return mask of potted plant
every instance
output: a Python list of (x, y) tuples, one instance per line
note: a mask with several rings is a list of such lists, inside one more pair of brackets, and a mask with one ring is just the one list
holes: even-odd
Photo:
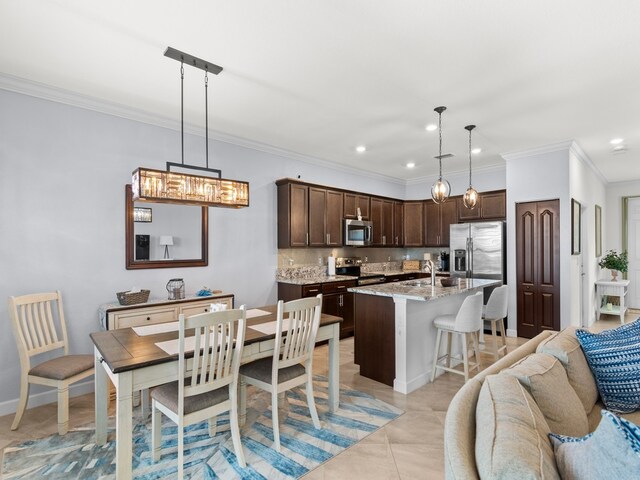
[(612, 281), (617, 281), (617, 277), (618, 271), (625, 273), (628, 271), (628, 260), (626, 251), (619, 254), (614, 250), (609, 250), (604, 257), (600, 260), (599, 265), (602, 268), (607, 268), (611, 270), (612, 277)]

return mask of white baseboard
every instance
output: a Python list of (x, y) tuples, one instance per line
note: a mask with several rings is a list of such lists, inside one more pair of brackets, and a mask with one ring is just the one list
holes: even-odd
[[(35, 394), (30, 394), (28, 400), (27, 409), (51, 403), (57, 402), (57, 391), (54, 387), (43, 392)], [(69, 387), (69, 396), (74, 397), (86, 394), (94, 391), (94, 381), (92, 376), (89, 380), (79, 383), (74, 384)], [(19, 402), (19, 398), (6, 401), (0, 403), (0, 416), (8, 415), (15, 413)]]
[(513, 329), (507, 329), (506, 332), (506, 336), (509, 337), (517, 337), (517, 330)]

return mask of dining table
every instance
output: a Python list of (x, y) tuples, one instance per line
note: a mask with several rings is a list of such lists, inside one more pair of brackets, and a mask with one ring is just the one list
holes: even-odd
[[(132, 327), (90, 333), (94, 345), (95, 365), (95, 437), (97, 445), (103, 445), (107, 442), (108, 432), (109, 378), (115, 387), (115, 446), (116, 478), (123, 480), (132, 478), (132, 443), (134, 395), (138, 392), (178, 379), (178, 321), (136, 328)], [(273, 356), (275, 341), (276, 304), (247, 310), (246, 334), (243, 348), (242, 363), (247, 363), (262, 358)], [(335, 412), (339, 404), (339, 341), (342, 318), (322, 313), (315, 342), (328, 342), (328, 407), (331, 412)], [(239, 421), (242, 426), (246, 419), (246, 385), (240, 380), (239, 393)], [(190, 368), (188, 358), (186, 368)]]

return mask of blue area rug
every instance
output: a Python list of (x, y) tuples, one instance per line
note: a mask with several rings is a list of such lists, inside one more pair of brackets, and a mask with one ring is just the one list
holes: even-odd
[[(344, 388), (340, 389), (340, 407), (334, 414), (328, 411), (326, 378), (317, 377), (313, 380), (316, 404), (322, 427), (319, 431), (313, 426), (306, 403), (304, 389), (293, 389), (287, 393), (287, 403), (280, 412), (281, 454), (272, 449), (273, 436), (269, 393), (248, 388), (247, 424), (240, 429), (247, 465), (244, 470), (238, 465), (231, 439), (228, 414), (217, 417), (217, 434), (209, 438), (207, 421), (185, 428), (185, 478), (203, 479), (295, 479), (305, 474), (399, 416), (403, 411), (362, 392)], [(63, 437), (56, 435), (5, 447), (2, 470), (4, 479), (108, 479), (115, 478), (115, 434), (110, 430), (107, 444), (96, 446), (93, 427), (84, 427), (71, 431)], [(149, 480), (175, 477), (177, 470), (177, 427), (166, 419), (162, 431), (162, 458), (155, 464), (150, 455), (151, 435), (150, 419), (144, 422), (136, 418), (133, 442), (133, 478)]]

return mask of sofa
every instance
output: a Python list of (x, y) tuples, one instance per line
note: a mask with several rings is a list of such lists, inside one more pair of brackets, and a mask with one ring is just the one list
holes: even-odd
[[(603, 405), (595, 380), (576, 336), (576, 328), (568, 328), (560, 332), (545, 331), (510, 353), (466, 383), (454, 397), (447, 412), (445, 423), (445, 470), (447, 479), (512, 478), (560, 478), (552, 443), (549, 437), (550, 432), (573, 437), (581, 437), (595, 430), (600, 422)], [(636, 424), (640, 424), (640, 411), (619, 415)]]

